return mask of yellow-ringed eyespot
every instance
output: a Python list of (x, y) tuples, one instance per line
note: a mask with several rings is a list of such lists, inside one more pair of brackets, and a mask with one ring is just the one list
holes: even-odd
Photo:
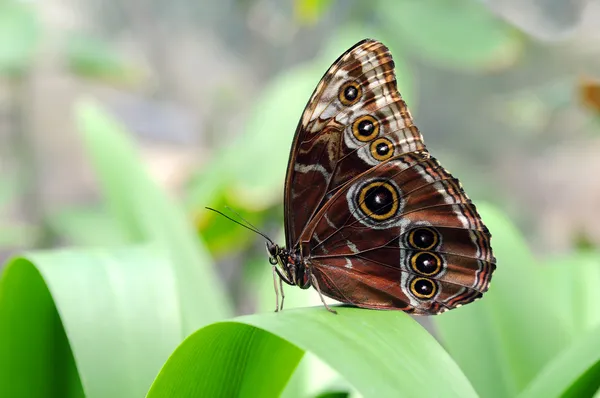
[(399, 196), (397, 191), (390, 183), (383, 181), (374, 181), (363, 187), (359, 192), (358, 203), (362, 211), (369, 217), (375, 220), (384, 221), (396, 215), (399, 208)]
[(410, 261), (410, 265), (413, 270), (418, 273), (425, 276), (433, 276), (437, 274), (441, 271), (442, 265), (442, 261), (439, 255), (431, 252), (417, 252), (411, 257)]
[(352, 127), (352, 131), (354, 135), (359, 141), (366, 142), (370, 141), (378, 136), (379, 130), (379, 123), (376, 118), (370, 115), (365, 115), (358, 118), (353, 122)]
[(439, 235), (437, 231), (431, 228), (424, 227), (420, 227), (414, 229), (409, 232), (408, 237), (408, 244), (413, 248), (423, 250), (429, 250), (433, 248), (438, 245), (439, 241)]
[(351, 81), (345, 83), (341, 86), (338, 94), (338, 98), (344, 106), (350, 106), (356, 104), (360, 100), (362, 93), (362, 88), (357, 82)]
[(380, 161), (384, 161), (388, 159), (393, 156), (394, 152), (394, 147), (392, 142), (388, 139), (383, 137), (375, 140), (370, 144), (370, 150), (372, 155), (375, 159)]
[(412, 294), (416, 297), (420, 299), (430, 299), (436, 295), (438, 289), (436, 283), (430, 279), (418, 277), (413, 279), (410, 283), (410, 290)]

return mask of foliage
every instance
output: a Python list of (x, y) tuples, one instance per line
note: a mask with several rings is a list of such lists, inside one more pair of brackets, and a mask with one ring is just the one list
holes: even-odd
[[(564, 259), (543, 271), (532, 257), (515, 228), (500, 213), (489, 206), (480, 206), (483, 217), (492, 231), (499, 267), (490, 292), (479, 302), (436, 318), (442, 341), (448, 352), (424, 329), (404, 313), (360, 310), (340, 307), (337, 317), (318, 307), (259, 314), (213, 323), (228, 317), (224, 291), (214, 282), (209, 259), (175, 205), (156, 189), (143, 170), (119, 126), (89, 102), (77, 108), (84, 140), (105, 192), (108, 206), (126, 246), (111, 248), (32, 252), (10, 261), (1, 280), (0, 299), (0, 385), (1, 396), (69, 396), (139, 396), (150, 388), (149, 396), (215, 396), (234, 393), (240, 396), (279, 396), (305, 352), (311, 352), (349, 381), (363, 396), (389, 396), (398, 390), (409, 396), (478, 396), (515, 396), (522, 392), (524, 397), (549, 396), (595, 391), (600, 385), (600, 353), (597, 337), (598, 318), (579, 301), (597, 294), (589, 278), (591, 270), (597, 270), (598, 255), (591, 253), (581, 258)], [(565, 289), (565, 281), (570, 281), (576, 289)], [(563, 289), (554, 287), (559, 280)]]
[[(598, 313), (600, 270), (600, 254), (590, 246), (562, 258), (535, 259), (517, 228), (495, 206), (477, 201), (481, 215), (492, 232), (498, 266), (491, 288), (482, 300), (433, 319), (427, 329), (404, 313), (337, 307), (338, 316), (324, 310), (314, 292), (286, 289), (286, 310), (274, 315), (271, 271), (262, 251), (254, 250), (254, 235), (204, 210), (204, 206), (231, 206), (259, 227), (281, 224), (281, 194), (291, 137), (307, 98), (329, 64), (348, 46), (365, 37), (382, 38), (393, 50), (402, 96), (414, 100), (418, 94), (409, 55), (416, 54), (421, 61), (442, 68), (479, 73), (507, 67), (520, 56), (522, 37), (487, 11), (481, 2), (466, 0), (376, 2), (367, 15), (377, 23), (347, 23), (324, 42), (320, 53), (312, 60), (277, 75), (257, 97), (240, 139), (219, 149), (187, 187), (186, 211), (151, 180), (126, 129), (92, 101), (81, 101), (74, 111), (80, 137), (105, 199), (98, 208), (72, 209), (49, 220), (54, 229), (78, 248), (26, 252), (7, 261), (0, 280), (0, 397), (202, 396), (295, 397), (360, 395), (366, 397), (394, 396), (497, 397), (590, 397), (600, 389), (600, 317)], [(0, 74), (21, 77), (31, 67), (41, 30), (28, 5), (0, 0)], [(66, 42), (65, 60), (75, 74), (88, 78), (129, 81), (133, 72), (109, 45), (96, 38), (76, 35)], [(243, 293), (255, 301), (256, 313), (234, 318), (235, 290), (221, 282), (215, 264), (224, 256), (240, 258), (236, 274), (243, 275)], [(314, 25), (336, 5), (332, 1), (294, 1), (294, 17), (303, 25)], [(1, 244), (21, 238), (23, 228), (2, 226)], [(0, 181), (0, 205), (10, 196), (11, 183)]]

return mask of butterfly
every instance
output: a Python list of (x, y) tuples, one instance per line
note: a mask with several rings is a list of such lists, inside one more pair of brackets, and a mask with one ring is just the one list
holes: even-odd
[(393, 59), (388, 48), (377, 40), (365, 39), (352, 47), (335, 61), (318, 84), (303, 113), (294, 137), (285, 180), (284, 205), (286, 246), (281, 247), (270, 240), (266, 244), (273, 273), (276, 296), (276, 311), (283, 308), (283, 283), (305, 289), (314, 286), (327, 310), (334, 312), (324, 301), (323, 295), (360, 308), (399, 310), (418, 315), (433, 315), (473, 302), (487, 291), (496, 263), (490, 243), (491, 235), (460, 183), (430, 155), (397, 88)]

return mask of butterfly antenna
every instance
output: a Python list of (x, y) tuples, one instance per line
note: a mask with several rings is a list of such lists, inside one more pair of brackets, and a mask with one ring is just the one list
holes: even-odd
[(234, 213), (244, 221), (247, 225), (237, 220), (236, 220), (220, 211), (206, 206), (206, 209), (210, 210), (218, 214), (219, 214), (233, 222), (239, 225), (260, 235), (272, 244), (274, 243), (267, 235), (261, 232), (252, 224), (246, 220), (238, 213), (231, 209), (232, 208), (226, 207), (226, 208)]
[(255, 231), (259, 231), (258, 228), (246, 219), (243, 216), (233, 209), (227, 206), (225, 206), (226, 209), (232, 212), (236, 215), (243, 221), (248, 225), (254, 229)]

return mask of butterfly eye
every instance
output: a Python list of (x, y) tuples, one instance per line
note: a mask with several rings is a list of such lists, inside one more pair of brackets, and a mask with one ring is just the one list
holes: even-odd
[(379, 221), (383, 221), (395, 216), (399, 208), (398, 194), (395, 188), (389, 183), (381, 181), (375, 181), (362, 188), (359, 193), (358, 202), (361, 210), (369, 217)]
[(412, 280), (410, 284), (410, 289), (412, 294), (416, 297), (420, 299), (430, 299), (436, 295), (438, 289), (436, 284), (432, 280), (425, 278), (421, 278), (419, 277)]
[(408, 236), (408, 244), (412, 247), (416, 249), (427, 250), (431, 249), (437, 245), (439, 241), (439, 237), (438, 232), (430, 228), (417, 228), (412, 230), (411, 230)]
[(393, 156), (394, 152), (393, 143), (386, 138), (381, 138), (374, 140), (371, 144), (370, 148), (372, 156), (377, 160), (382, 161), (386, 160)]
[(427, 276), (432, 276), (437, 274), (441, 271), (441, 267), (442, 263), (441, 258), (436, 254), (428, 252), (418, 252), (412, 257), (410, 261), (411, 267), (414, 271), (420, 274)]
[(338, 97), (341, 103), (346, 106), (350, 106), (356, 104), (359, 100), (362, 94), (362, 90), (359, 84), (355, 82), (348, 82), (343, 84), (339, 91)]
[(365, 142), (370, 141), (378, 135), (379, 131), (379, 124), (377, 120), (372, 116), (368, 115), (364, 115), (356, 119), (352, 125), (352, 131), (355, 137), (360, 141)]

